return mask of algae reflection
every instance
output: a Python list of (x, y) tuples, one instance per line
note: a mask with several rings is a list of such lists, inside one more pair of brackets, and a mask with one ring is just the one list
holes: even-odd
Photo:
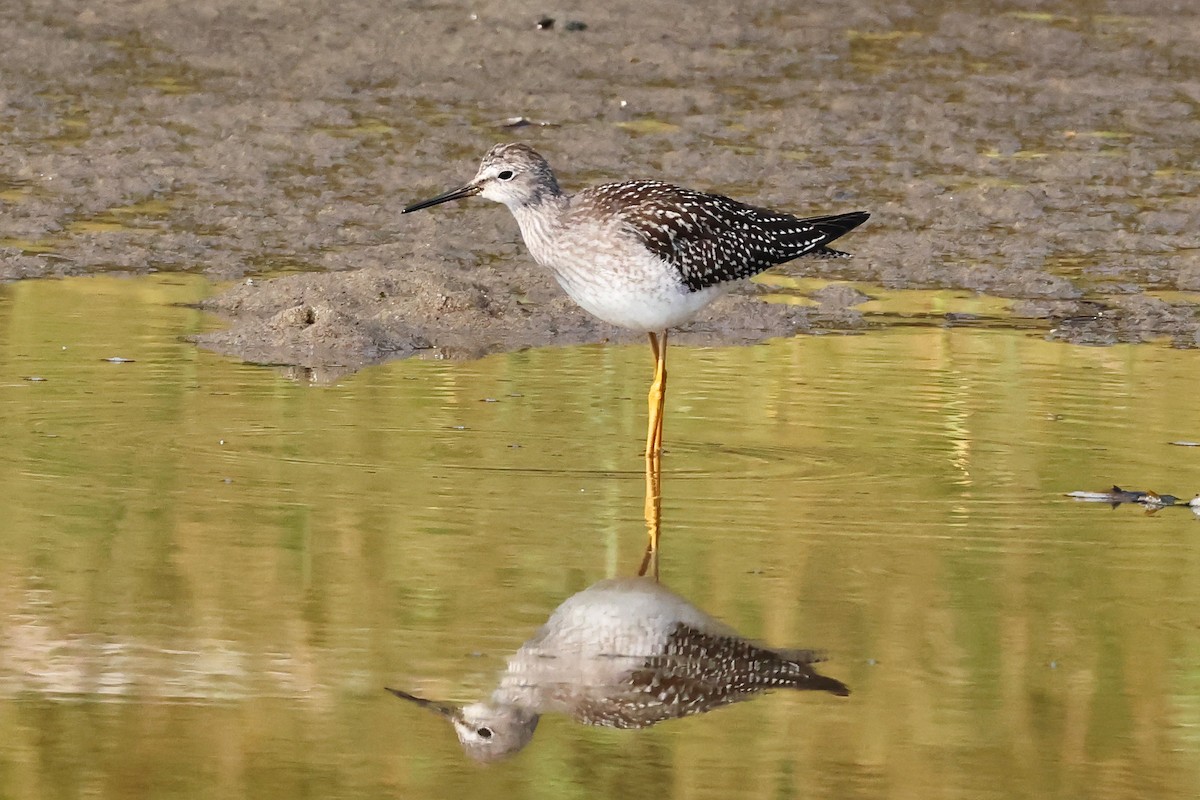
[(440, 715), (451, 723), (466, 753), (480, 762), (498, 761), (517, 753), (531, 741), (542, 713), (562, 713), (582, 724), (627, 729), (645, 728), (663, 721), (700, 714), (779, 688), (822, 691), (845, 697), (850, 691), (841, 681), (819, 674), (812, 666), (823, 658), (814, 650), (771, 648), (747, 639), (658, 582), (659, 528), (661, 513), (657, 461), (648, 459), (646, 508), (649, 538), (638, 577), (603, 580), (563, 601), (540, 629), (511, 656), (495, 690), (484, 700), (464, 706), (441, 703), (389, 687), (391, 693)]

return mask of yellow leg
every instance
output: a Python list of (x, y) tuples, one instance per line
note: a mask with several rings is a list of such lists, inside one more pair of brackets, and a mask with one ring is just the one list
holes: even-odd
[(655, 359), (655, 372), (648, 396), (648, 428), (646, 446), (646, 458), (657, 461), (661, 455), (663, 435), (663, 423), (667, 374), (666, 367), (667, 332), (663, 331), (659, 336), (650, 332), (649, 337)]
[(661, 519), (661, 476), (660, 461), (656, 458), (647, 457), (645, 463), (645, 500), (644, 513), (648, 536), (645, 552), (638, 572), (638, 576), (645, 576), (649, 570), (657, 582), (659, 578), (659, 550)]
[(659, 576), (659, 545), (661, 522), (661, 456), (666, 383), (666, 355), (667, 335), (665, 331), (660, 336), (650, 332), (649, 337), (655, 360), (655, 372), (648, 396), (648, 426), (645, 457), (645, 478), (646, 482), (644, 513), (648, 536), (647, 545), (638, 574), (643, 577), (650, 569), (656, 581)]
[(665, 414), (665, 400), (667, 388), (667, 331), (664, 330), (661, 335), (659, 354), (658, 382), (659, 386), (655, 443), (656, 450), (661, 454), (663, 442), (663, 430)]

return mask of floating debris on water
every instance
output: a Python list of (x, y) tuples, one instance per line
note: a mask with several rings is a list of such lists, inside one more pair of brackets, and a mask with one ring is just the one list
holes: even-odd
[(1141, 505), (1147, 509), (1154, 510), (1170, 506), (1190, 507), (1200, 512), (1200, 494), (1196, 495), (1193, 499), (1184, 501), (1181, 497), (1169, 494), (1161, 494), (1151, 491), (1122, 490), (1118, 485), (1113, 485), (1110, 491), (1104, 492), (1075, 491), (1064, 494), (1079, 501), (1092, 502), (1108, 502), (1115, 508), (1123, 503), (1132, 503)]

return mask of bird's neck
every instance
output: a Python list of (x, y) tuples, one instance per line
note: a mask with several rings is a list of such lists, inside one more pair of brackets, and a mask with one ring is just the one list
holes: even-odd
[(534, 201), (510, 208), (520, 228), (523, 238), (530, 250), (536, 252), (539, 244), (546, 243), (553, 239), (570, 204), (569, 198), (554, 186), (552, 193), (548, 191), (536, 197)]

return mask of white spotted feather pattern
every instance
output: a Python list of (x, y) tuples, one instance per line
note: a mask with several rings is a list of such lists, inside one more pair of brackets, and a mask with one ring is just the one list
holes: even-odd
[[(583, 190), (572, 199), (572, 206), (617, 215), (653, 254), (672, 267), (686, 287), (693, 291), (750, 277), (769, 268), (823, 249), (824, 245), (864, 222), (869, 216), (863, 212), (805, 219), (749, 205), (721, 195), (704, 193), (657, 181), (629, 181), (607, 184)], [(824, 248), (823, 256), (843, 256), (847, 255)]]

